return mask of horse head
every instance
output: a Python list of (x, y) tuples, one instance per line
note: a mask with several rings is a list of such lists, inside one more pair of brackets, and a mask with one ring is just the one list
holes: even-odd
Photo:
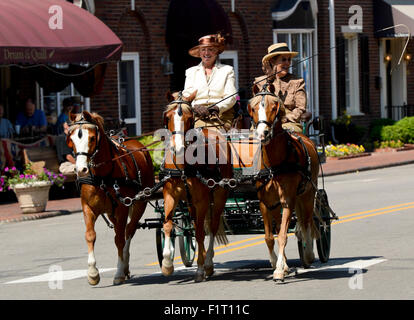
[(81, 177), (86, 176), (89, 172), (93, 160), (99, 149), (100, 138), (103, 131), (103, 118), (95, 113), (90, 113), (86, 111), (81, 112), (83, 113), (77, 114), (70, 113), (71, 124), (69, 128), (69, 132), (67, 136), (67, 145), (74, 150), (76, 162), (75, 166), (75, 170), (78, 176)]
[(285, 116), (285, 111), (283, 103), (279, 97), (275, 93), (275, 88), (273, 84), (266, 83), (261, 90), (256, 84), (253, 88), (254, 97), (249, 101), (248, 108), (249, 115), (253, 120), (255, 130), (254, 134), (256, 138), (260, 140), (263, 145), (267, 144), (273, 136), (275, 130), (281, 130), (281, 119)]
[(172, 135), (173, 139), (170, 140), (170, 150), (172, 150), (177, 154), (181, 154), (184, 152), (185, 144), (185, 133), (190, 129), (194, 128), (194, 116), (191, 105), (191, 101), (195, 98), (196, 91), (188, 97), (183, 97), (181, 92), (173, 94), (167, 92), (167, 98), (169, 102), (163, 116), (164, 118), (164, 127), (170, 131)]

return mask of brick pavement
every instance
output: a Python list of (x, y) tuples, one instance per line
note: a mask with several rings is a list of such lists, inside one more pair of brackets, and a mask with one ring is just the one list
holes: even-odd
[[(408, 150), (406, 151), (395, 152), (373, 153), (367, 156), (349, 159), (337, 160), (332, 160), (328, 159), (326, 163), (322, 165), (322, 169), (324, 176), (329, 176), (368, 170), (408, 164), (414, 163), (414, 150)], [(6, 204), (0, 205), (0, 224), (11, 222), (17, 222), (38, 219), (61, 215), (69, 214), (81, 211), (81, 207), (80, 198), (67, 198), (69, 199), (57, 200), (49, 200), (45, 212), (29, 214), (22, 214), (18, 205), (18, 203)]]

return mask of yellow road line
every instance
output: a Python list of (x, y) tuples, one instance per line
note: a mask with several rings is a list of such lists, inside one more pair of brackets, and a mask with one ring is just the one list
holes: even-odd
[[(400, 211), (412, 208), (414, 208), (414, 206), (407, 206), (413, 204), (414, 202), (407, 203), (375, 209), (364, 211), (343, 216), (341, 216), (339, 221), (335, 221), (330, 225), (334, 225), (342, 223), (349, 222), (370, 217), (376, 216), (389, 213)], [(248, 242), (262, 238), (264, 238), (264, 235), (260, 235), (253, 237), (233, 242), (226, 245), (222, 245), (214, 248), (215, 256), (254, 246), (264, 244), (265, 240), (258, 241), (244, 245), (239, 247), (222, 250), (221, 249), (223, 249), (236, 246), (236, 245)], [(158, 262), (154, 262), (152, 263), (146, 265), (151, 266), (158, 265)], [(181, 259), (181, 256), (174, 257), (174, 261)], [(294, 235), (294, 233), (289, 233), (288, 236)], [(182, 262), (178, 261), (177, 264), (182, 264)], [(393, 209), (391, 210), (385, 210), (387, 209)], [(370, 212), (372, 214), (366, 214)], [(220, 251), (215, 252), (220, 249)]]

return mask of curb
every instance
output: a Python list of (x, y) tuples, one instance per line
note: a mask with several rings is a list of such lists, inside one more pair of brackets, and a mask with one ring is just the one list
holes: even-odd
[[(385, 164), (384, 165), (370, 166), (362, 167), (353, 169), (349, 169), (341, 171), (334, 172), (328, 173), (323, 173), (323, 177), (339, 175), (352, 173), (356, 173), (362, 171), (366, 171), (391, 167), (398, 166), (406, 165), (410, 164), (414, 164), (414, 160), (407, 160), (407, 161)], [(321, 173), (318, 177), (322, 177)]]
[(82, 211), (78, 211), (58, 210), (60, 211), (55, 211), (36, 213), (28, 214), (24, 214), (20, 217), (16, 218), (12, 218), (3, 220), (0, 220), (0, 225), (4, 224), (9, 223), (19, 222), (36, 220), (53, 217), (65, 215), (69, 215), (73, 213), (77, 213)]

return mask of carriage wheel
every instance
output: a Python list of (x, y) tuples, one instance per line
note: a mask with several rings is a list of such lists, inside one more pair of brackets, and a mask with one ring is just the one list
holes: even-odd
[(183, 215), (181, 219), (178, 222), (178, 227), (182, 230), (182, 234), (178, 236), (179, 246), (181, 257), (183, 264), (187, 267), (192, 267), (195, 256), (196, 248), (196, 243), (194, 233), (194, 227), (190, 218), (188, 215)]
[(320, 239), (316, 240), (317, 248), (319, 259), (322, 263), (326, 263), (329, 260), (331, 243), (331, 224), (330, 213), (328, 207), (328, 199), (325, 190), (319, 189), (316, 196), (320, 201), (316, 201), (316, 209), (320, 214), (322, 221), (317, 220), (318, 227), (320, 234)]
[[(157, 228), (156, 231), (156, 245), (158, 260), (160, 267), (162, 267), (163, 253), (165, 239), (165, 235), (163, 229), (161, 228)], [(174, 260), (175, 250), (175, 243), (176, 233), (174, 228), (171, 233), (171, 240), (173, 248), (171, 255), (171, 260)]]

